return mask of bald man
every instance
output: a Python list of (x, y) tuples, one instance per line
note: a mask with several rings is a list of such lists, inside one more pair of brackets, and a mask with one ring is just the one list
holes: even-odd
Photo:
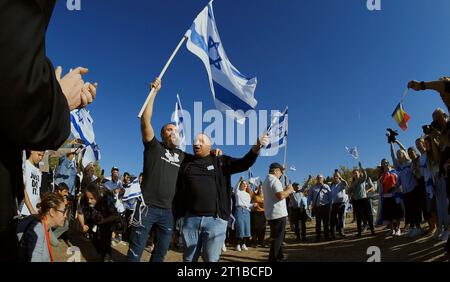
[(212, 142), (209, 137), (203, 134), (197, 134), (193, 144), (194, 156), (186, 156), (180, 167), (174, 206), (177, 217), (184, 217), (182, 233), (185, 249), (183, 257), (184, 262), (196, 262), (201, 254), (204, 262), (218, 262), (225, 238), (228, 221), (231, 213), (231, 175), (248, 170), (256, 162), (261, 146), (267, 145), (269, 140), (268, 136), (261, 137), (252, 148), (243, 158), (237, 159), (224, 155), (217, 157), (210, 154)]

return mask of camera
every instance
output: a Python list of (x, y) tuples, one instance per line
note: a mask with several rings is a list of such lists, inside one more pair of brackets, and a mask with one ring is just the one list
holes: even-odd
[(441, 128), (437, 122), (435, 121), (433, 121), (430, 125), (426, 125), (422, 126), (423, 133), (426, 135), (428, 135), (434, 131), (440, 132)]
[(398, 136), (399, 135), (397, 131), (390, 128), (387, 128), (387, 132), (386, 136), (388, 137), (388, 143), (392, 143), (396, 142), (396, 136)]

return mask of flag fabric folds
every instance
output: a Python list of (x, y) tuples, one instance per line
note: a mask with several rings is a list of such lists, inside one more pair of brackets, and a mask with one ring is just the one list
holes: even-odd
[(266, 131), (269, 135), (270, 141), (268, 145), (264, 148), (262, 148), (261, 153), (262, 156), (273, 156), (277, 154), (279, 149), (286, 146), (288, 133), (288, 109), (287, 107), (283, 113), (278, 112), (272, 116), (271, 124)]
[(408, 126), (407, 124), (410, 119), (410, 117), (405, 111), (403, 108), (403, 104), (399, 103), (394, 111), (392, 115), (393, 118), (397, 123), (402, 130), (405, 131), (407, 130)]
[(255, 109), (257, 102), (254, 97), (254, 93), (257, 85), (257, 79), (245, 76), (234, 67), (229, 60), (226, 54), (218, 32), (213, 11), (212, 2), (210, 2), (195, 19), (191, 27), (186, 34), (188, 39), (186, 45), (188, 50), (201, 59), (205, 66), (208, 75), (210, 86), (215, 104), (217, 109), (225, 113), (231, 118), (235, 118), (242, 124), (245, 120), (245, 112)]
[(177, 95), (177, 101), (175, 107), (174, 119), (176, 126), (178, 130), (178, 142), (179, 142), (177, 147), (181, 150), (184, 151), (186, 150), (186, 138), (185, 134), (186, 134), (185, 120), (183, 115), (183, 111), (178, 93)]
[(359, 159), (359, 155), (358, 148), (356, 147), (345, 147), (348, 153), (355, 159)]

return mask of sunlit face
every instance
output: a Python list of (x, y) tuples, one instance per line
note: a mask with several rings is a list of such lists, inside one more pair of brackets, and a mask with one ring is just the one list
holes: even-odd
[(123, 179), (123, 181), (126, 185), (127, 184), (130, 182), (130, 176), (129, 175), (125, 175)]
[(65, 204), (63, 203), (61, 203), (56, 209), (54, 208), (50, 209), (48, 217), (49, 216), (50, 216), (52, 221), (53, 221), (53, 226), (58, 226), (63, 227), (65, 222), (66, 216)]
[(91, 192), (86, 192), (85, 195), (86, 199), (88, 203), (89, 207), (94, 208), (97, 203), (97, 201), (94, 196)]
[(64, 198), (64, 204), (67, 204), (67, 198), (69, 194), (69, 191), (67, 190), (59, 190), (58, 193), (59, 194)]
[(165, 143), (169, 145), (171, 147), (175, 147), (178, 143), (178, 130), (176, 126), (172, 124), (169, 124), (165, 126), (161, 133), (161, 138), (163, 141), (163, 143)]
[(325, 184), (324, 183), (324, 179), (323, 175), (318, 175), (316, 179), (318, 184), (321, 185)]
[(403, 150), (398, 150), (397, 153), (397, 157), (398, 161), (403, 162), (407, 161), (407, 156), (405, 151)]
[(205, 157), (209, 155), (211, 151), (211, 142), (208, 136), (207, 136), (203, 134), (198, 134), (194, 140), (193, 147), (194, 152), (195, 156), (200, 157)]
[(432, 116), (434, 122), (435, 120), (439, 125), (444, 126), (445, 126), (446, 121), (445, 114), (441, 111), (435, 111)]
[(119, 179), (119, 171), (115, 170), (113, 170), (111, 175), (112, 181), (117, 182)]
[(423, 139), (418, 139), (417, 141), (416, 139), (415, 145), (416, 143), (416, 147), (421, 153), (425, 153), (426, 152), (425, 143)]
[(280, 178), (282, 175), (282, 170), (278, 168), (277, 167), (274, 171), (274, 176), (278, 178)]
[(383, 161), (382, 159), (381, 165), (384, 170), (385, 171), (389, 169), (389, 163), (385, 158)]
[(95, 169), (94, 171), (94, 167), (93, 165), (89, 165), (86, 170), (87, 176), (91, 177), (94, 175)]
[(413, 148), (409, 148), (411, 149), (408, 149), (408, 154), (410, 158), (410, 159), (415, 160), (418, 156), (416, 150), (413, 149)]
[(240, 185), (240, 190), (245, 191), (247, 189), (248, 185), (249, 184), (245, 181), (242, 181)]
[(359, 170), (354, 170), (352, 174), (353, 174), (353, 178), (355, 179), (359, 179), (361, 175)]
[(36, 166), (42, 161), (44, 154), (44, 152), (40, 151), (31, 151), (30, 157), (30, 161)]
[(339, 173), (335, 173), (333, 177), (335, 183), (339, 183), (340, 181), (340, 174)]

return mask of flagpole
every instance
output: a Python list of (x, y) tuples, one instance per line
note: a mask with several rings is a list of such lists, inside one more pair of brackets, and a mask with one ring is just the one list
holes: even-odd
[[(187, 37), (185, 34), (182, 38), (174, 51), (165, 65), (160, 74), (158, 77), (158, 79), (162, 79), (164, 75), (175, 56), (178, 52), (184, 42), (187, 38)], [(138, 115), (138, 118), (141, 118), (146, 107), (152, 96), (156, 95), (155, 94), (154, 88), (152, 87), (150, 92), (147, 97), (147, 98), (140, 111)]]

